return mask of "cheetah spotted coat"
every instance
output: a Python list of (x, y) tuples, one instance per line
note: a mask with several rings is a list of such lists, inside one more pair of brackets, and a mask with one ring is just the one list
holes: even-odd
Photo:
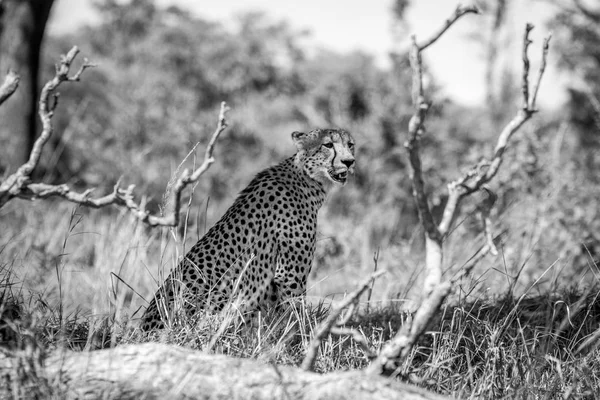
[(173, 321), (173, 317), (182, 311), (187, 317), (201, 309), (217, 311), (235, 300), (242, 311), (251, 312), (280, 303), (286, 299), (303, 295), (314, 255), (318, 211), (325, 199), (328, 189), (335, 184), (344, 184), (348, 174), (354, 171), (354, 143), (349, 133), (340, 129), (317, 129), (307, 133), (293, 132), (292, 137), (298, 149), (296, 154), (277, 165), (260, 172), (242, 192), (224, 215), (192, 248), (156, 293), (142, 318), (142, 329), (146, 331), (165, 327), (164, 320)]

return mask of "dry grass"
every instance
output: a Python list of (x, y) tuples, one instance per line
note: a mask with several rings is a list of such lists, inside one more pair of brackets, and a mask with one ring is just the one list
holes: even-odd
[[(154, 340), (241, 357), (257, 358), (281, 364), (299, 365), (304, 357), (309, 340), (328, 311), (331, 299), (353, 289), (354, 282), (373, 269), (373, 254), (367, 249), (360, 249), (362, 256), (338, 271), (319, 271), (312, 278), (312, 289), (306, 302), (298, 302), (282, 311), (260, 316), (251, 326), (239, 324), (232, 314), (201, 315), (159, 333), (144, 334), (137, 329), (138, 312), (177, 259), (203, 232), (201, 218), (191, 215), (188, 229), (180, 232), (151, 230), (122, 214), (81, 210), (59, 203), (37, 203), (23, 211), (16, 202), (3, 209), (0, 218), (8, 223), (0, 239), (1, 333), (3, 355), (19, 360), (5, 375), (4, 385), (13, 398), (61, 398), (61, 388), (54, 382), (45, 382), (40, 370), (45, 355), (57, 347), (65, 347), (75, 350), (91, 350), (123, 344)], [(481, 278), (462, 282), (453, 299), (395, 375), (438, 392), (466, 398), (593, 398), (600, 390), (600, 352), (596, 350), (594, 337), (600, 317), (595, 280), (585, 287), (562, 289), (556, 281), (541, 288), (533, 284), (518, 292), (513, 280), (492, 295), (484, 295)], [(372, 349), (378, 350), (396, 333), (412, 311), (404, 297), (418, 288), (418, 262), (406, 257), (402, 263), (407, 272), (392, 271), (386, 282), (377, 282), (370, 304), (364, 303), (348, 324), (362, 332)], [(365, 368), (369, 361), (353, 338), (332, 335), (323, 341), (315, 366), (319, 372)], [(390, 254), (403, 255), (411, 245), (390, 243), (379, 255), (378, 263), (392, 264)], [(460, 253), (457, 238), (449, 247), (452, 253)], [(388, 282), (402, 277), (404, 285)], [(507, 267), (505, 276), (518, 276)], [(597, 270), (596, 265), (590, 265), (589, 273)], [(542, 271), (538, 277), (553, 275)], [(474, 245), (465, 242), (463, 250)]]

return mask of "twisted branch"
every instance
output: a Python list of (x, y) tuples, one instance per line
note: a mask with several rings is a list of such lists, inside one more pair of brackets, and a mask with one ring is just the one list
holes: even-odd
[(470, 13), (479, 13), (475, 6), (465, 7), (458, 5), (452, 16), (443, 24), (442, 28), (420, 46), (413, 34), (412, 39), (412, 44), (410, 52), (410, 64), (412, 69), (413, 85), (413, 102), (415, 111), (409, 122), (408, 140), (405, 144), (408, 154), (411, 167), (410, 176), (412, 182), (413, 192), (421, 223), (425, 229), (426, 239), (426, 264), (425, 293), (429, 294), (441, 280), (442, 270), (442, 257), (441, 248), (443, 235), (436, 225), (430, 210), (425, 192), (419, 146), (420, 142), (420, 137), (424, 132), (424, 121), (430, 105), (425, 98), (422, 80), (422, 67), (421, 52), (440, 38), (443, 33), (461, 17)]
[(530, 44), (529, 33), (534, 27), (528, 23), (525, 28), (523, 39), (523, 72), (521, 85), (523, 104), (511, 121), (503, 129), (498, 138), (491, 161), (485, 161), (473, 171), (466, 174), (457, 180), (449, 184), (449, 196), (442, 220), (438, 227), (442, 235), (447, 235), (461, 200), (466, 196), (482, 189), (483, 185), (487, 184), (497, 173), (503, 161), (503, 155), (513, 134), (518, 131), (525, 122), (530, 119), (537, 110), (535, 106), (541, 80), (545, 70), (551, 35), (545, 38), (542, 47), (542, 57), (536, 81), (530, 96), (528, 79), (529, 71), (529, 60), (527, 50)]
[(480, 13), (479, 9), (475, 6), (468, 6), (464, 7), (459, 4), (455, 10), (453, 15), (445, 21), (441, 28), (422, 44), (418, 45), (419, 52), (424, 50), (440, 38), (456, 21), (466, 14), (471, 13), (478, 14)]
[(432, 216), (424, 189), (419, 144), (420, 137), (425, 131), (424, 122), (429, 106), (423, 91), (421, 51), (433, 43), (458, 19), (468, 13), (477, 13), (477, 9), (473, 7), (463, 8), (459, 6), (438, 32), (420, 46), (413, 35), (410, 58), (413, 80), (413, 102), (415, 110), (408, 127), (408, 139), (405, 145), (408, 153), (411, 168), (410, 173), (414, 196), (421, 223), (425, 229), (426, 250), (424, 289), (424, 298), (412, 321), (406, 323), (400, 331), (386, 345), (367, 369), (368, 374), (378, 375), (394, 369), (404, 361), (451, 290), (452, 282), (442, 282), (443, 240), (448, 234), (462, 199), (466, 196), (480, 190), (485, 190), (487, 197), (479, 211), (481, 215), (487, 242), (483, 249), (477, 255), (477, 261), (490, 251), (494, 252), (495, 248), (488, 216), (496, 197), (494, 193), (484, 187), (497, 173), (510, 138), (535, 112), (535, 101), (545, 67), (550, 37), (544, 40), (541, 66), (531, 97), (528, 79), (529, 73), (529, 62), (527, 51), (530, 44), (529, 33), (534, 27), (528, 23), (525, 29), (523, 44), (523, 59), (524, 67), (522, 83), (523, 104), (513, 119), (501, 132), (491, 162), (484, 161), (461, 177), (448, 185), (449, 196), (440, 224), (436, 225)]
[[(39, 102), (39, 116), (42, 122), (42, 132), (34, 144), (28, 160), (13, 174), (0, 183), (0, 208), (13, 198), (17, 197), (32, 200), (53, 197), (59, 197), (71, 202), (94, 208), (99, 208), (111, 205), (127, 208), (134, 217), (151, 226), (177, 226), (179, 222), (179, 217), (181, 205), (181, 192), (189, 185), (198, 181), (214, 162), (213, 151), (219, 136), (227, 128), (226, 114), (229, 108), (224, 101), (221, 105), (217, 126), (209, 141), (202, 164), (194, 171), (185, 170), (173, 185), (172, 196), (174, 197), (173, 208), (167, 215), (154, 215), (145, 209), (145, 203), (136, 201), (134, 193), (135, 185), (130, 185), (125, 189), (120, 187), (120, 180), (116, 183), (111, 193), (101, 197), (92, 198), (91, 194), (96, 189), (92, 188), (78, 193), (65, 184), (55, 185), (31, 181), (31, 175), (37, 166), (45, 145), (53, 133), (52, 120), (57, 103), (58, 94), (54, 92), (64, 82), (74, 82), (79, 81), (84, 71), (88, 68), (95, 66), (86, 59), (74, 75), (68, 76), (72, 65), (80, 50), (75, 46), (66, 55), (62, 56), (60, 62), (56, 67), (56, 75), (43, 86)], [(0, 89), (0, 96), (2, 92), (3, 85)]]

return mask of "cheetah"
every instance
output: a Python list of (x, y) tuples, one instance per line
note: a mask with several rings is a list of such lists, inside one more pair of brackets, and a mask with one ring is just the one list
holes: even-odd
[(156, 293), (142, 317), (141, 330), (148, 331), (165, 328), (164, 317), (174, 315), (176, 309), (182, 310), (188, 316), (201, 309), (219, 311), (234, 299), (243, 313), (249, 314), (303, 295), (314, 254), (318, 212), (333, 185), (345, 185), (349, 174), (355, 173), (354, 139), (347, 131), (340, 129), (314, 129), (308, 133), (294, 132), (291, 135), (297, 151), (295, 155), (259, 173), (241, 193), (219, 221), (194, 245)]

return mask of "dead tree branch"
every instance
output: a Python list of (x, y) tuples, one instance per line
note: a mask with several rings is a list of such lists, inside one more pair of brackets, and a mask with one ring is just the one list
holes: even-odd
[[(41, 362), (39, 380), (47, 382), (57, 389), (56, 398), (74, 399), (89, 398), (116, 399), (214, 399), (315, 399), (378, 400), (395, 399), (418, 400), (441, 400), (449, 398), (409, 384), (386, 378), (366, 376), (363, 371), (336, 372), (321, 374), (301, 370), (291, 366), (279, 366), (250, 359), (233, 358), (223, 355), (212, 355), (176, 346), (156, 343), (146, 343), (135, 345), (124, 345), (116, 348), (89, 352), (73, 352), (65, 350), (57, 350)], [(0, 398), (13, 398), (11, 379), (17, 369), (18, 358), (0, 356)]]
[(165, 215), (154, 215), (145, 209), (145, 203), (136, 201), (133, 193), (135, 186), (131, 185), (124, 189), (120, 187), (120, 182), (116, 183), (111, 193), (101, 197), (91, 197), (92, 192), (96, 189), (91, 188), (81, 192), (76, 192), (67, 185), (53, 185), (40, 182), (31, 182), (31, 175), (37, 166), (45, 145), (53, 132), (52, 118), (57, 104), (55, 91), (64, 82), (72, 82), (79, 81), (85, 69), (95, 66), (86, 59), (74, 75), (69, 75), (72, 64), (79, 52), (78, 47), (73, 47), (66, 55), (61, 57), (60, 63), (56, 67), (56, 75), (46, 83), (42, 90), (39, 102), (39, 115), (42, 122), (42, 132), (34, 144), (28, 161), (24, 164), (13, 174), (0, 183), (0, 208), (15, 197), (31, 200), (53, 197), (59, 197), (71, 202), (94, 208), (99, 208), (111, 205), (127, 208), (132, 215), (151, 226), (177, 226), (179, 222), (179, 217), (181, 205), (181, 193), (189, 185), (198, 181), (214, 162), (213, 151), (220, 134), (227, 128), (226, 114), (229, 108), (224, 101), (221, 105), (217, 126), (209, 141), (202, 164), (194, 171), (184, 170), (173, 186), (172, 190), (173, 202), (173, 209)]
[(412, 45), (410, 51), (410, 64), (412, 69), (413, 101), (415, 111), (409, 122), (408, 133), (408, 141), (404, 144), (408, 151), (411, 168), (410, 173), (413, 189), (413, 193), (421, 222), (425, 230), (426, 238), (426, 264), (425, 293), (429, 294), (441, 281), (442, 269), (442, 256), (441, 249), (443, 234), (436, 225), (430, 210), (425, 192), (422, 171), (419, 145), (421, 136), (424, 132), (424, 121), (430, 105), (424, 97), (421, 52), (436, 41), (454, 23), (463, 16), (470, 13), (479, 13), (476, 7), (464, 7), (458, 6), (453, 14), (443, 25), (441, 29), (421, 45), (418, 44), (415, 36), (412, 37)]
[(527, 50), (530, 43), (529, 33), (534, 27), (527, 23), (523, 39), (523, 66), (522, 85), (523, 105), (513, 118), (502, 131), (498, 138), (492, 159), (483, 163), (486, 168), (479, 168), (474, 173), (468, 174), (449, 184), (449, 198), (445, 208), (442, 220), (439, 225), (441, 235), (447, 235), (460, 201), (466, 196), (479, 190), (496, 175), (503, 161), (503, 155), (513, 134), (519, 130), (526, 121), (530, 119), (537, 110), (535, 104), (541, 80), (545, 70), (550, 37), (545, 38), (542, 47), (542, 57), (537, 78), (531, 96), (530, 94), (528, 78), (529, 72), (529, 60)]
[(383, 374), (387, 371), (394, 371), (408, 356), (419, 338), (425, 331), (430, 322), (441, 306), (444, 300), (450, 292), (451, 286), (450, 282), (444, 282), (439, 284), (431, 294), (424, 299), (415, 314), (412, 323), (405, 323), (402, 328), (383, 348), (375, 360), (366, 369), (367, 374), (374, 375), (379, 375)]
[(7, 74), (3, 83), (0, 87), (0, 105), (4, 103), (16, 90), (18, 87), (20, 76), (14, 71), (10, 70)]
[(471, 13), (479, 14), (479, 9), (475, 6), (464, 6), (458, 5), (454, 12), (452, 16), (446, 20), (440, 29), (427, 40), (423, 43), (418, 45), (419, 51), (423, 51), (424, 50), (440, 38), (456, 21), (466, 14)]
[[(301, 365), (301, 369), (312, 372), (321, 342), (330, 333), (341, 335), (350, 335), (355, 338), (362, 338), (357, 341), (365, 351), (366, 356), (374, 354), (369, 348), (363, 336), (358, 332), (352, 329), (346, 328), (341, 328), (351, 316), (360, 296), (369, 288), (371, 283), (378, 277), (383, 274), (386, 270), (381, 270), (374, 273), (359, 286), (358, 289), (351, 293), (339, 303), (333, 305), (328, 316), (318, 327), (315, 334), (310, 343), (305, 357)], [(351, 307), (351, 311), (347, 312), (347, 318), (338, 323), (338, 319), (344, 309)]]
[(535, 102), (541, 79), (545, 68), (549, 42), (549, 37), (544, 40), (541, 65), (535, 85), (530, 96), (529, 81), (529, 60), (527, 52), (530, 43), (529, 34), (533, 26), (528, 23), (525, 29), (523, 44), (523, 61), (524, 67), (522, 83), (523, 104), (513, 119), (501, 132), (491, 161), (485, 161), (448, 186), (449, 196), (440, 224), (436, 225), (430, 210), (423, 180), (419, 144), (420, 138), (425, 131), (424, 123), (429, 105), (423, 92), (421, 51), (433, 43), (458, 19), (468, 13), (478, 13), (474, 7), (463, 8), (459, 6), (438, 32), (420, 46), (413, 35), (410, 56), (412, 75), (414, 113), (409, 123), (406, 147), (411, 168), (410, 173), (415, 201), (421, 223), (425, 231), (426, 254), (425, 259), (424, 299), (412, 322), (407, 322), (367, 369), (368, 374), (378, 375), (398, 367), (406, 358), (451, 290), (451, 282), (442, 282), (443, 241), (447, 236), (458, 211), (460, 202), (464, 197), (483, 189), (487, 195), (480, 210), (487, 242), (482, 251), (478, 253), (477, 258), (484, 256), (488, 251), (495, 251), (489, 217), (489, 212), (495, 200), (495, 194), (484, 187), (497, 173), (510, 138), (536, 111)]

